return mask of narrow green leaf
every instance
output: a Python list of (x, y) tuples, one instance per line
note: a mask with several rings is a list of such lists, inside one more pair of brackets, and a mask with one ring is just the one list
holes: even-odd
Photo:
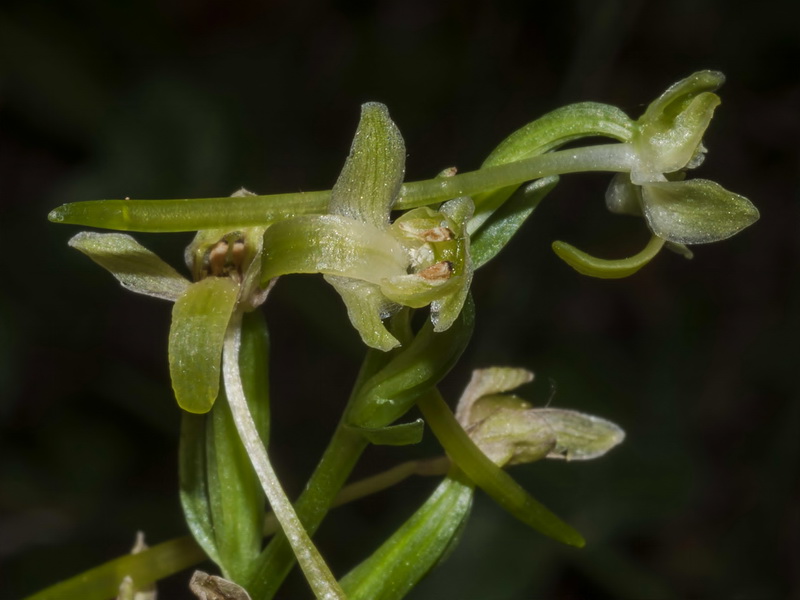
[(470, 249), (474, 269), (478, 269), (492, 259), (503, 249), (548, 193), (553, 190), (560, 179), (557, 177), (547, 177), (522, 186), (489, 217), (471, 237)]
[(342, 587), (350, 600), (401, 600), (434, 567), (447, 555), (469, 514), (474, 490), (473, 484), (462, 477), (447, 477), (436, 489), (427, 501), (385, 542), (368, 558), (347, 574), (341, 581)]
[(596, 258), (564, 242), (558, 241), (553, 242), (552, 247), (557, 256), (581, 274), (597, 278), (610, 279), (624, 278), (633, 275), (652, 260), (662, 248), (665, 240), (653, 235), (645, 248), (637, 254), (627, 258), (613, 260)]
[(604, 104), (589, 102), (584, 102), (566, 106), (555, 110), (526, 125), (513, 133), (500, 143), (484, 162), (483, 167), (494, 166), (524, 159), (547, 152), (572, 141), (586, 137), (604, 136), (624, 142), (631, 140), (634, 132), (634, 122), (626, 114), (616, 107)]
[(222, 564), (215, 534), (208, 488), (208, 463), (206, 453), (207, 415), (197, 415), (182, 411), (179, 450), (179, 475), (180, 499), (186, 521), (192, 535), (204, 552), (217, 564)]
[(129, 235), (113, 233), (103, 234), (95, 232), (81, 232), (69, 239), (69, 245), (86, 255), (96, 263), (108, 271), (126, 288), (134, 292), (173, 301), (177, 300), (189, 287), (190, 282), (152, 252), (141, 245)]
[(411, 422), (376, 428), (366, 428), (349, 425), (347, 426), (357, 431), (367, 439), (371, 444), (380, 445), (399, 446), (417, 444), (422, 440), (424, 431), (424, 422), (421, 418)]
[(216, 399), (219, 387), (221, 353), (224, 336), (236, 303), (239, 287), (232, 279), (211, 277), (192, 284), (178, 300), (173, 308), (169, 340), (169, 360), (172, 385), (179, 407), (193, 413), (205, 413), (210, 409)]
[(579, 547), (585, 546), (585, 542), (580, 534), (560, 519), (524, 490), (506, 473), (491, 461), (473, 442), (458, 422), (435, 388), (419, 398), (418, 405), (429, 426), (450, 457), (467, 476), (512, 515), (538, 531), (560, 542)]
[[(180, 445), (180, 496), (187, 522), (195, 539), (227, 576), (237, 581), (243, 580), (261, 549), (265, 507), (264, 494), (233, 423), (225, 392), (221, 389), (215, 404), (209, 413), (198, 415), (183, 412)], [(263, 316), (258, 310), (243, 316), (242, 341), (239, 362), (247, 401), (262, 440), (268, 439), (269, 419), (268, 366), (268, 336)]]
[(345, 165), (333, 189), (329, 206), (329, 212), (367, 223), (379, 228), (388, 228), (390, 211), (397, 198), (403, 179), (405, 167), (405, 146), (399, 130), (390, 118), (386, 106), (378, 103), (367, 103), (362, 106), (361, 118)]
[(682, 244), (699, 244), (719, 241), (732, 236), (759, 219), (759, 212), (747, 198), (728, 191), (713, 181), (701, 179), (694, 179), (685, 181), (650, 183), (643, 186), (643, 197), (644, 215), (653, 233), (671, 242)]
[(208, 491), (214, 534), (219, 555), (218, 564), (225, 577), (237, 582), (245, 581), (252, 562), (260, 553), (262, 542), (262, 532), (265, 513), (265, 496), (235, 426), (225, 392), (222, 388), (212, 409), (206, 416), (207, 422), (206, 446)]

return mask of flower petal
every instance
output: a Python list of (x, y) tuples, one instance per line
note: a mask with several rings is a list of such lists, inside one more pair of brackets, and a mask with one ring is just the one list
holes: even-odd
[(544, 420), (556, 438), (556, 446), (546, 457), (551, 458), (559, 458), (569, 460), (587, 460), (600, 457), (624, 440), (625, 432), (615, 423), (599, 417), (571, 410), (544, 408), (531, 411), (538, 417)]
[(239, 285), (229, 278), (209, 277), (189, 286), (185, 293), (177, 300), (173, 308), (172, 319), (169, 337), (169, 363), (173, 389), (179, 406), (186, 411), (194, 413), (204, 413), (211, 409), (218, 394), (220, 375), (220, 363), (224, 336), (239, 294)]
[(129, 235), (116, 233), (81, 232), (70, 238), (69, 245), (85, 254), (96, 263), (110, 272), (125, 288), (137, 293), (173, 301), (177, 300), (189, 287), (190, 282), (152, 252), (141, 245)]
[(386, 299), (379, 286), (356, 279), (326, 275), (325, 279), (335, 288), (345, 303), (350, 321), (359, 333), (363, 342), (369, 347), (384, 351), (388, 351), (400, 345), (400, 341), (391, 334), (383, 323), (383, 319), (389, 316), (394, 305)]
[(714, 242), (728, 238), (755, 222), (759, 217), (759, 212), (747, 198), (728, 191), (712, 181), (700, 179), (686, 181), (650, 183), (643, 186), (643, 203), (644, 215), (650, 228), (657, 236), (678, 244), (697, 244)]
[(713, 93), (725, 80), (721, 73), (713, 71), (700, 71), (672, 86), (651, 104), (637, 123), (638, 127), (633, 143), (637, 150), (639, 164), (630, 174), (635, 184), (662, 180), (663, 174), (673, 172), (691, 165), (696, 166), (696, 156), (704, 151), (701, 140), (720, 101), (718, 96)]
[(693, 99), (696, 95), (717, 90), (725, 81), (725, 75), (719, 71), (703, 70), (694, 73), (688, 77), (673, 84), (654, 101), (648, 107), (639, 121), (653, 121), (662, 119), (667, 115), (675, 115), (680, 112), (685, 105)]
[(606, 191), (605, 197), (607, 209), (611, 212), (617, 214), (623, 214), (637, 216), (642, 216), (641, 199), (641, 187), (633, 184), (629, 173), (616, 173), (612, 179)]
[(378, 103), (367, 103), (362, 106), (361, 118), (352, 145), (350, 154), (333, 189), (329, 207), (330, 214), (338, 214), (382, 228), (388, 227), (390, 211), (398, 195), (403, 179), (405, 167), (405, 146), (399, 130), (390, 118), (386, 106)]

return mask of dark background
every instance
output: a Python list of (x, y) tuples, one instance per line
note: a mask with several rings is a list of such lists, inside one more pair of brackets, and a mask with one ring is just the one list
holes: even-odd
[[(411, 596), (418, 599), (637, 598), (786, 598), (800, 595), (795, 568), (800, 564), (798, 342), (800, 327), (799, 258), (800, 31), (797, 4), (788, 0), (734, 4), (727, 0), (507, 2), (424, 0), (361, 2), (63, 1), (9, 1), (0, 7), (0, 229), (4, 264), (0, 297), (0, 598), (17, 598), (128, 551), (139, 528), (152, 544), (185, 533), (177, 497), (176, 451), (179, 414), (169, 392), (166, 351), (170, 304), (124, 292), (108, 274), (65, 245), (78, 228), (47, 224), (46, 213), (60, 203), (89, 199), (223, 196), (242, 186), (263, 193), (330, 188), (345, 158), (362, 101), (386, 102), (407, 141), (409, 180), (428, 178), (451, 164), (470, 171), (512, 130), (562, 104), (590, 99), (618, 105), (634, 117), (669, 84), (701, 68), (720, 69), (729, 77), (707, 139), (708, 159), (697, 173), (755, 201), (762, 221), (729, 241), (696, 249), (691, 263), (668, 252), (628, 281), (597, 281), (580, 276), (558, 261), (548, 247), (557, 238), (604, 256), (623, 256), (639, 249), (647, 239), (641, 221), (607, 214), (602, 203), (608, 175), (566, 177), (500, 258), (478, 273), (474, 286), (479, 321), (471, 347), (444, 387), (452, 400), (475, 367), (501, 364), (530, 367), (538, 376), (526, 395), (541, 405), (556, 382), (554, 405), (585, 410), (617, 421), (629, 433), (625, 444), (600, 461), (578, 464), (553, 462), (514, 469), (514, 477), (585, 534), (590, 544), (582, 551), (562, 547), (525, 528), (480, 494), (461, 545)], [(300, 491), (341, 411), (362, 352), (338, 298), (319, 277), (297, 276), (282, 280), (265, 307), (273, 338), (274, 421), (272, 453), (290, 494)], [(436, 482), (417, 479), (332, 514), (317, 538), (336, 573), (344, 573), (415, 509)], [(429, 435), (419, 448), (370, 450), (357, 474), (373, 473), (407, 458), (439, 452)], [(136, 236), (177, 267), (189, 234)], [(187, 598), (185, 573), (160, 586), (165, 598)], [(306, 587), (296, 574), (282, 598), (306, 598)]]

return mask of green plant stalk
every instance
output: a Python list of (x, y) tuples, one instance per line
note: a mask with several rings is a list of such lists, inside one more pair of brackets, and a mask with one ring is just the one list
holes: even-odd
[[(340, 421), (321, 459), (295, 505), (296, 510), (308, 532), (313, 535), (338, 496), (344, 484), (368, 443), (367, 439), (356, 429), (348, 425), (346, 416), (361, 392), (365, 382), (387, 365), (399, 351), (383, 352), (370, 349), (366, 354)], [(294, 564), (294, 558), (285, 536), (277, 535), (267, 546), (260, 556), (251, 578), (246, 587), (255, 598), (272, 598)], [(405, 344), (414, 336), (410, 327), (410, 310), (403, 309), (388, 321), (393, 334)]]
[[(313, 536), (333, 504), (333, 499), (337, 496), (368, 443), (360, 433), (340, 423), (318, 465), (294, 506), (296, 513), (308, 535)], [(295, 555), (287, 537), (278, 533), (265, 548), (258, 560), (258, 565), (250, 579), (245, 586), (252, 597), (266, 600), (273, 597), (294, 564)]]
[(286, 496), (273, 469), (248, 407), (241, 381), (238, 355), (241, 341), (241, 313), (236, 312), (232, 318), (223, 344), (223, 376), (231, 410), (237, 429), (270, 504), (315, 595), (319, 599), (329, 600), (341, 599), (345, 597), (337, 582), (311, 540), (309, 535), (303, 526), (291, 503)]
[[(471, 335), (474, 315), (474, 304), (468, 299), (456, 323), (444, 333), (433, 333), (429, 320), (415, 336), (410, 327), (411, 310), (402, 310), (388, 322), (392, 332), (403, 343), (402, 347), (390, 352), (368, 351), (350, 398), (344, 410), (343, 417), (322, 459), (296, 504), (296, 509), (305, 527), (313, 535), (368, 442), (359, 429), (365, 425), (371, 428), (385, 427), (411, 409), (418, 396), (437, 383), (446, 374), (463, 351)], [(263, 553), (255, 576), (246, 587), (258, 599), (267, 599), (272, 597), (291, 568), (294, 559), (285, 539), (279, 535), (272, 540)], [(386, 405), (386, 409), (379, 416), (368, 408), (375, 403)]]
[(452, 460), (476, 485), (480, 487), (511, 514), (540, 532), (566, 544), (581, 547), (585, 545), (582, 536), (531, 496), (515, 482), (511, 476), (497, 466), (477, 447), (456, 419), (438, 391), (434, 388), (420, 397), (417, 404), (426, 421)]
[[(128, 554), (109, 561), (85, 572), (56, 584), (25, 598), (25, 600), (61, 600), (65, 598), (79, 598), (83, 600), (105, 600), (115, 596), (123, 579), (128, 575), (132, 578), (136, 587), (141, 588), (198, 564), (209, 558), (192, 536), (183, 536), (156, 545), (136, 554)], [(423, 476), (444, 475), (450, 466), (450, 461), (444, 457), (404, 462), (386, 471), (349, 484), (340, 491), (330, 507), (336, 507), (387, 489), (414, 475)], [(263, 536), (270, 536), (280, 529), (274, 513), (269, 512), (265, 518)]]
[[(126, 231), (175, 232), (263, 225), (299, 215), (326, 212), (331, 191), (301, 193), (219, 198), (161, 200), (106, 200), (77, 202), (60, 206), (49, 213), (49, 221)], [(393, 208), (399, 210), (434, 204), (465, 195), (472, 196), (547, 176), (586, 171), (600, 171), (621, 172), (630, 171), (635, 162), (635, 153), (629, 143), (615, 143), (556, 151), (509, 163), (488, 167), (454, 176), (407, 183), (401, 187), (399, 199)]]

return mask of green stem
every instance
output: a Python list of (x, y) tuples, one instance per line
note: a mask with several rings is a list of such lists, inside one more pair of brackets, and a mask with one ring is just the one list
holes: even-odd
[(332, 600), (346, 598), (339, 585), (313, 543), (281, 486), (269, 460), (266, 450), (256, 428), (245, 397), (239, 370), (239, 351), (241, 339), (241, 313), (237, 311), (233, 316), (225, 337), (223, 348), (223, 378), (232, 414), (241, 439), (253, 464), (254, 469), (263, 487), (268, 500), (315, 595), (319, 599)]
[[(162, 200), (107, 200), (78, 202), (63, 205), (51, 211), (47, 218), (55, 222), (129, 231), (174, 232), (214, 228), (232, 228), (266, 224), (299, 215), (326, 212), (331, 191), (219, 198)], [(519, 184), (546, 176), (586, 171), (602, 171), (623, 172), (631, 169), (635, 161), (635, 154), (629, 143), (616, 143), (556, 151), (505, 164), (488, 167), (454, 176), (407, 183), (402, 186), (398, 200), (393, 208), (402, 210), (437, 203), (460, 196), (476, 194)]]
[[(368, 443), (365, 437), (347, 423), (347, 415), (366, 382), (390, 362), (395, 353), (369, 350), (366, 354), (341, 420), (336, 429), (321, 459), (295, 505), (295, 509), (307, 531), (313, 535), (329, 510)], [(272, 598), (294, 564), (294, 558), (285, 536), (276, 535), (263, 551), (247, 586), (254, 598), (265, 599)], [(393, 334), (405, 344), (411, 336), (409, 309), (403, 309), (388, 321)]]
[[(310, 535), (314, 534), (332, 505), (334, 499), (342, 487), (368, 443), (363, 436), (352, 429), (339, 424), (323, 456), (294, 507), (305, 530)], [(279, 533), (272, 539), (259, 558), (257, 568), (246, 586), (252, 597), (266, 600), (272, 598), (293, 566), (295, 557), (286, 536)]]

